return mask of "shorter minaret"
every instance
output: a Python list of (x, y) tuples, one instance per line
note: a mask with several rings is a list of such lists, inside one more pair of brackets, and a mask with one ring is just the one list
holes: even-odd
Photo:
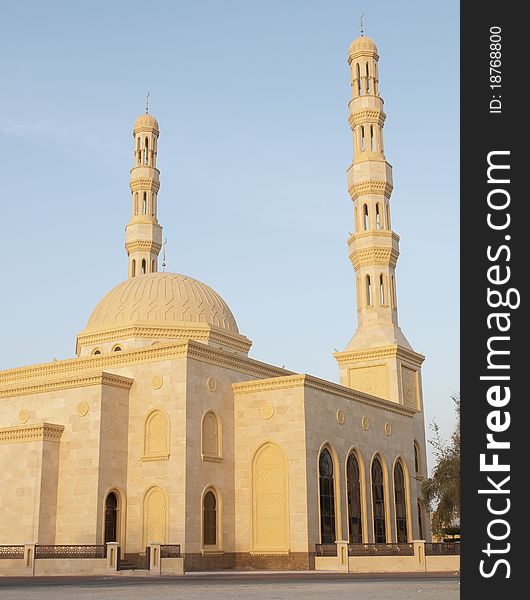
[(146, 112), (136, 120), (133, 131), (134, 143), (134, 165), (130, 172), (130, 188), (132, 196), (132, 212), (130, 221), (126, 228), (126, 241), (125, 246), (129, 260), (128, 271), (129, 278), (157, 272), (158, 268), (158, 257), (162, 244), (162, 228), (157, 219), (157, 198), (160, 185), (159, 180), (159, 171), (156, 167), (157, 149), (159, 132), (157, 120), (148, 113), (148, 107), (146, 98)]

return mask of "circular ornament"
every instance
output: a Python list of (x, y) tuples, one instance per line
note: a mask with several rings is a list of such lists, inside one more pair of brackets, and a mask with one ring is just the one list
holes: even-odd
[(207, 386), (209, 391), (211, 392), (215, 392), (217, 388), (217, 382), (215, 378), (211, 377), (210, 376), (207, 380)]
[(261, 409), (260, 411), (261, 415), (264, 419), (269, 419), (273, 416), (274, 412), (274, 408), (269, 404), (265, 404)]
[(82, 401), (78, 403), (77, 408), (77, 412), (79, 416), (86, 416), (89, 410), (89, 406), (87, 401)]
[(25, 424), (29, 419), (29, 410), (27, 409), (22, 409), (19, 413), (19, 415), (18, 415), (20, 423)]
[(153, 389), (157, 390), (161, 388), (163, 384), (163, 377), (160, 375), (155, 375), (152, 377), (151, 384), (153, 388)]
[(392, 428), (390, 423), (385, 423), (384, 428), (385, 434), (388, 436), (390, 436), (392, 432)]
[(336, 419), (338, 423), (342, 425), (343, 424), (345, 419), (345, 415), (343, 411), (342, 410), (338, 410), (336, 414)]
[(369, 419), (366, 417), (362, 417), (361, 421), (361, 425), (362, 429), (366, 431), (367, 430), (369, 429)]

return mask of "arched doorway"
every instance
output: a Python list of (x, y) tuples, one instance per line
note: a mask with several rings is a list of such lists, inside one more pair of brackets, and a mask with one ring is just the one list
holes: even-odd
[(110, 492), (107, 496), (105, 504), (105, 532), (104, 539), (105, 543), (110, 542), (117, 542), (118, 531), (117, 530), (118, 502), (115, 492)]

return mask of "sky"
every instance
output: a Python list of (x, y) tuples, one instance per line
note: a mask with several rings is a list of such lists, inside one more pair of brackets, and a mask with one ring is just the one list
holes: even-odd
[(426, 425), (436, 420), (444, 436), (450, 436), (455, 420), (451, 396), (459, 391), (459, 2), (303, 0), (150, 1), (39, 2), (19, 0), (2, 6), (4, 26), (0, 46), (0, 171), (2, 176), (1, 249), (5, 273), (0, 282), (0, 370), (75, 356), (75, 340), (98, 301), (128, 274), (123, 231), (130, 217), (129, 171), (133, 164), (132, 126), (144, 109), (146, 92), (150, 91), (150, 110), (160, 124), (158, 159), (161, 184), (157, 214), (166, 238), (167, 270), (192, 276), (210, 285), (226, 300), (236, 318), (240, 332), (253, 340), (252, 358), (338, 382), (334, 349), (343, 350), (356, 329), (355, 280), (346, 241), (353, 228), (353, 206), (347, 191), (346, 174), (353, 152), (347, 105), (351, 95), (346, 49), (359, 34), (359, 16), (364, 13), (364, 30), (378, 45), (380, 89), (387, 116), (384, 133), (386, 159), (393, 165), (392, 226), (402, 239), (396, 275), (400, 326), (416, 351), (427, 355), (422, 369)]

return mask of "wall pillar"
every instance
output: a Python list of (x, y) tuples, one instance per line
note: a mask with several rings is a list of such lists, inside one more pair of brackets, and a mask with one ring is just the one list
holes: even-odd
[(107, 550), (107, 568), (112, 571), (118, 571), (118, 562), (119, 544), (116, 542), (106, 542)]
[(24, 571), (26, 576), (33, 576), (35, 572), (35, 549), (36, 543), (30, 544), (24, 544)]
[(336, 540), (337, 552), (337, 570), (341, 572), (348, 572), (348, 567), (349, 563), (348, 558), (348, 541), (342, 540)]
[(161, 573), (161, 543), (149, 543), (149, 569), (151, 574), (160, 575)]
[(426, 570), (425, 547), (425, 540), (413, 540), (414, 556), (415, 561), (417, 570), (424, 571)]

